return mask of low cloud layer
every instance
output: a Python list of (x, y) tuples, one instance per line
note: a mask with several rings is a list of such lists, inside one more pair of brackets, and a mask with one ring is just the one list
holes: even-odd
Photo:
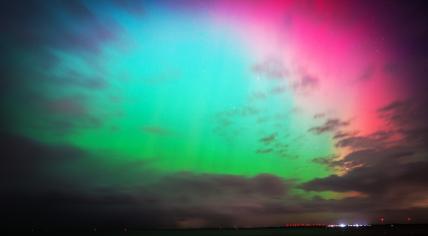
[(334, 156), (323, 159), (323, 163), (329, 168), (340, 169), (346, 173), (339, 175), (332, 175), (325, 178), (319, 178), (303, 184), (302, 189), (317, 191), (356, 192), (366, 206), (367, 210), (383, 212), (390, 211), (410, 211), (414, 208), (428, 209), (428, 204), (426, 180), (428, 168), (427, 150), (428, 138), (425, 131), (427, 127), (425, 121), (427, 117), (427, 112), (421, 108), (422, 103), (413, 101), (396, 101), (384, 107), (379, 108), (378, 113), (392, 128), (367, 135), (350, 134), (345, 136), (337, 137), (335, 146), (351, 148), (351, 152), (341, 159)]

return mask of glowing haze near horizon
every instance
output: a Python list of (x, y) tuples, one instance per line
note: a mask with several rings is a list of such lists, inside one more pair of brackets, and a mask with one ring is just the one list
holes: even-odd
[[(46, 18), (31, 31), (18, 34), (20, 39), (34, 41), (21, 46), (3, 47), (12, 66), (9, 73), (18, 78), (3, 95), (2, 103), (9, 116), (5, 117), (8, 132), (47, 148), (73, 150), (69, 159), (59, 161), (49, 160), (42, 165), (44, 173), (57, 181), (47, 189), (65, 188), (77, 192), (93, 193), (107, 189), (135, 197), (137, 206), (148, 204), (145, 193), (163, 197), (162, 211), (173, 209), (203, 209), (210, 204), (232, 210), (241, 207), (257, 208), (273, 202), (264, 198), (266, 191), (275, 191), (275, 203), (281, 202), (307, 205), (312, 202), (367, 198), (367, 194), (357, 189), (301, 188), (302, 184), (336, 175), (342, 176), (363, 165), (342, 161), (348, 154), (380, 148), (367, 148), (367, 141), (353, 145), (345, 142), (350, 138), (370, 137), (377, 142), (381, 139), (383, 149), (393, 147), (406, 137), (398, 131), (386, 137), (387, 132), (398, 130), (397, 125), (379, 114), (379, 109), (408, 98), (409, 88), (385, 69), (397, 56), (381, 28), (369, 18), (354, 18), (345, 13), (353, 10), (338, 2), (266, 1), (161, 1), (127, 4), (92, 1), (78, 1), (61, 5), (54, 2), (42, 8)], [(250, 225), (297, 221), (324, 222), (318, 216), (335, 223), (343, 216), (366, 223), (370, 220), (364, 214), (336, 213), (330, 208), (301, 213), (290, 210), (283, 212), (279, 210), (259, 220), (249, 219), (230, 221)], [(176, 213), (175, 226), (184, 227), (211, 226), (212, 218), (193, 213)], [(191, 184), (196, 193), (180, 198)], [(249, 188), (235, 193), (233, 189), (247, 184)], [(427, 198), (418, 200), (418, 206), (427, 206)], [(276, 196), (275, 188), (288, 198)], [(246, 193), (254, 198), (242, 197), (239, 193)], [(168, 178), (181, 184), (168, 184)], [(142, 190), (144, 197), (137, 197)]]

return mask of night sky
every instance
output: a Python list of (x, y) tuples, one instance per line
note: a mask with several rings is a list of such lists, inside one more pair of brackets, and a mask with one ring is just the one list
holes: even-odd
[(32, 227), (53, 226), (126, 226), (158, 228), (273, 226), (289, 223), (377, 223), (382, 216), (389, 223), (426, 223), (428, 217), (428, 7), (417, 1), (229, 1), (225, 0), (189, 1), (21, 1), (11, 0), (0, 2), (0, 107), (1, 111), (0, 136), (0, 206), (3, 225)]

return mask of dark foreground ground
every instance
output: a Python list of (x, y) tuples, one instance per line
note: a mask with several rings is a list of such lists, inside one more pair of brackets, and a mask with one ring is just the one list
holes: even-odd
[(107, 231), (99, 230), (95, 232), (88, 230), (69, 231), (59, 230), (42, 231), (40, 230), (33, 232), (30, 230), (25, 232), (21, 230), (12, 231), (8, 230), (7, 235), (11, 235), (15, 233), (22, 235), (84, 235), (82, 236), (91, 235), (116, 236), (128, 235), (131, 236), (212, 236), (280, 236), (284, 235), (291, 236), (335, 236), (344, 235), (379, 236), (387, 236), (391, 235), (396, 236), (418, 235), (428, 236), (428, 225), (402, 226), (393, 225), (395, 226), (384, 226), (357, 228), (281, 228), (259, 229), (241, 229), (237, 230), (231, 229), (225, 229), (221, 230), (217, 229), (191, 230), (134, 230), (130, 229), (126, 232), (118, 230), (111, 230)]

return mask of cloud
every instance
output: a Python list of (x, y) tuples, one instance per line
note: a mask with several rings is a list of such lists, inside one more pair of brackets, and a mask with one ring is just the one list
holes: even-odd
[(59, 99), (50, 101), (47, 101), (46, 106), (48, 112), (57, 114), (76, 116), (86, 115), (88, 111), (87, 110), (83, 103), (76, 99), (72, 98), (63, 98)]
[[(1, 166), (2, 170), (2, 194), (0, 198), (1, 214), (7, 215), (1, 223), (7, 226), (34, 227), (110, 227), (121, 228), (125, 227), (154, 228), (179, 227), (218, 227), (280, 225), (286, 222), (294, 222), (302, 220), (306, 222), (322, 223), (344, 219), (375, 219), (382, 213), (393, 219), (399, 219), (400, 213), (426, 219), (426, 195), (428, 191), (425, 185), (427, 162), (408, 162), (409, 158), (418, 155), (408, 150), (397, 148), (380, 151), (376, 150), (368, 150), (354, 153), (330, 165), (341, 166), (348, 162), (358, 166), (343, 176), (331, 176), (310, 181), (301, 185), (294, 181), (267, 174), (250, 177), (232, 175), (182, 172), (151, 176), (149, 170), (135, 171), (141, 167), (136, 163), (131, 163), (109, 166), (85, 152), (72, 147), (42, 144), (29, 139), (11, 135), (2, 135), (2, 151), (10, 154)], [(357, 195), (338, 199), (326, 199), (319, 197), (304, 197), (294, 192), (298, 186), (306, 190), (319, 191), (329, 190), (343, 192), (355, 191)], [(71, 170), (78, 166), (78, 177), (69, 182), (59, 172), (51, 171), (45, 172), (48, 164), (60, 169), (65, 166)], [(94, 160), (83, 165), (81, 160)], [(110, 180), (124, 179), (120, 183)], [(390, 171), (379, 172), (379, 168)], [(147, 167), (147, 161), (140, 164)], [(330, 215), (333, 208), (335, 213)], [(92, 183), (106, 183), (101, 185)]]
[(275, 149), (269, 148), (265, 148), (267, 149), (257, 149), (256, 152), (258, 154), (266, 154), (270, 153)]
[(264, 78), (271, 79), (283, 79), (288, 75), (288, 71), (287, 69), (279, 59), (270, 58), (258, 64), (256, 64), (252, 66), (252, 70), (255, 74), (263, 76)]
[(337, 130), (345, 126), (348, 126), (350, 122), (348, 121), (342, 121), (339, 119), (327, 119), (324, 124), (320, 126), (316, 126), (309, 129), (309, 131), (314, 133), (316, 134), (320, 134), (328, 132), (332, 132)]
[(313, 118), (316, 119), (324, 118), (325, 117), (325, 113), (317, 113), (315, 114), (314, 114)]
[[(40, 1), (32, 0), (23, 2), (19, 1), (8, 2), (1, 5), (1, 16), (0, 20), (2, 29), (6, 32), (5, 39), (14, 44), (16, 43), (24, 45), (31, 48), (52, 47), (56, 47), (64, 49), (81, 50), (94, 53), (98, 52), (100, 44), (116, 39), (116, 32), (120, 31), (119, 26), (114, 22), (108, 19), (101, 19), (83, 4), (77, 0), (70, 3), (66, 1), (50, 2), (48, 3)], [(58, 16), (58, 10), (61, 11), (61, 17), (67, 18), (71, 21), (78, 22), (79, 27), (74, 27), (70, 24), (66, 24), (67, 21), (60, 20)]]
[(339, 121), (330, 123), (334, 128), (329, 129), (330, 126), (327, 123), (322, 126), (310, 128), (312, 131), (335, 130), (337, 131), (333, 137), (336, 141), (336, 147), (349, 147), (353, 149), (363, 149), (384, 148), (398, 145), (419, 148), (425, 147), (428, 142), (428, 126), (425, 121), (428, 117), (428, 113), (424, 109), (426, 103), (413, 101), (393, 101), (377, 110), (380, 119), (383, 119), (387, 125), (382, 127), (378, 131), (365, 135), (359, 135), (358, 132), (347, 132), (340, 129), (340, 126), (335, 126), (333, 125)]
[(293, 82), (292, 87), (295, 89), (293, 90), (302, 91), (307, 91), (312, 90), (318, 88), (318, 87), (320, 83), (318, 78), (305, 72), (302, 72), (299, 79), (297, 81)]
[(391, 141), (395, 134), (395, 132), (391, 131), (380, 131), (369, 134), (371, 135), (360, 136), (356, 134), (348, 133), (336, 133), (334, 137), (337, 141), (335, 145), (338, 147), (350, 147), (354, 149), (371, 148), (375, 148), (381, 146), (388, 145)]
[[(382, 191), (386, 188), (391, 187), (397, 183), (402, 174), (405, 174), (405, 172), (410, 171), (413, 164), (406, 163), (400, 164), (400, 162), (404, 162), (408, 157), (413, 155), (414, 153), (408, 150), (396, 149), (384, 149), (380, 151), (367, 149), (367, 150), (356, 151), (349, 154), (344, 158), (336, 161), (331, 161), (326, 164), (332, 167), (337, 167), (351, 169), (344, 176), (334, 175), (324, 178), (311, 181), (304, 185), (307, 189), (318, 190), (328, 190), (344, 192), (349, 191), (357, 191), (367, 193), (373, 193), (378, 191)], [(380, 170), (388, 167), (388, 172), (381, 175), (378, 174)], [(390, 180), (387, 178), (393, 178)]]
[(277, 134), (276, 133), (272, 133), (274, 134), (271, 134), (267, 136), (265, 136), (259, 139), (259, 141), (265, 144), (268, 144), (274, 142), (276, 138)]
[[(13, 226), (28, 227), (120, 227), (127, 226), (156, 228), (161, 227), (230, 226), (246, 222), (257, 223), (255, 215), (262, 212), (268, 213), (279, 210), (272, 207), (288, 195), (292, 182), (265, 173), (254, 177), (246, 177), (230, 175), (179, 173), (174, 173), (164, 176), (154, 175), (146, 167), (150, 166), (148, 160), (141, 163), (123, 160), (119, 164), (109, 165), (102, 160), (106, 158), (114, 159), (114, 155), (99, 157), (74, 147), (41, 143), (24, 137), (4, 133), (0, 136), (2, 155), (0, 169), (2, 194), (0, 198), (1, 214), (5, 220), (0, 225), (9, 227)], [(78, 174), (73, 178), (69, 179), (64, 171)]]
[(79, 96), (71, 96), (52, 99), (38, 96), (36, 96), (31, 106), (41, 112), (49, 114), (51, 115), (48, 117), (41, 117), (39, 122), (35, 124), (39, 128), (48, 129), (58, 134), (72, 132), (76, 129), (81, 128), (93, 128), (101, 126), (101, 120), (90, 111), (87, 106), (85, 97)]
[(304, 88), (309, 87), (314, 87), (318, 86), (319, 81), (316, 77), (308, 75), (306, 75), (302, 77), (300, 82), (300, 86)]
[[(372, 150), (357, 151), (350, 154), (342, 160), (334, 162), (330, 162), (329, 165), (344, 167), (344, 166), (350, 169), (345, 175), (332, 175), (325, 178), (316, 179), (303, 184), (302, 187), (307, 190), (322, 191), (348, 192), (353, 191), (360, 193), (364, 196), (367, 210), (389, 210), (408, 209), (415, 207), (415, 203), (420, 202), (419, 207), (423, 207), (428, 208), (426, 195), (428, 192), (425, 182), (427, 176), (428, 162), (424, 161), (408, 161), (415, 154), (409, 150), (391, 149), (378, 151)], [(358, 208), (358, 205), (353, 206)]]
[(394, 219), (398, 219), (398, 213), (417, 211), (426, 212), (428, 208), (428, 189), (425, 183), (428, 176), (428, 161), (425, 157), (428, 153), (426, 146), (428, 139), (425, 132), (427, 115), (422, 101), (395, 101), (378, 109), (379, 116), (389, 124), (373, 134), (361, 135), (357, 133), (345, 133), (339, 130), (335, 137), (337, 146), (350, 148), (350, 153), (343, 157), (335, 156), (317, 159), (317, 162), (330, 168), (338, 170), (340, 174), (335, 174), (322, 178), (312, 180), (301, 185), (303, 189), (313, 191), (354, 192), (359, 194), (360, 198), (345, 199), (331, 203), (340, 207), (345, 207), (341, 204), (352, 206), (355, 210), (359, 207), (372, 214), (387, 214)]
[(0, 133), (0, 142), (2, 154), (0, 168), (0, 180), (3, 192), (14, 191), (37, 191), (37, 189), (48, 189), (57, 186), (61, 186), (65, 183), (59, 184), (60, 180), (53, 177), (51, 173), (45, 170), (50, 166), (56, 166), (60, 168), (61, 163), (65, 163), (83, 158), (87, 155), (84, 151), (73, 147), (57, 145), (53, 146), (46, 145), (27, 138), (6, 133)]
[[(274, 205), (278, 204), (288, 193), (291, 183), (275, 176), (264, 174), (253, 177), (245, 177), (230, 175), (180, 173), (170, 174), (160, 178), (151, 178), (136, 185), (117, 185), (113, 184), (103, 187), (91, 186), (90, 181), (75, 181), (66, 185), (52, 173), (47, 174), (41, 170), (44, 165), (49, 164), (44, 162), (43, 157), (50, 159), (57, 158), (60, 163), (66, 161), (78, 153), (79, 160), (88, 156), (73, 149), (63, 148), (58, 149), (30, 141), (19, 140), (13, 141), (11, 137), (7, 137), (6, 143), (13, 147), (6, 150), (15, 154), (9, 159), (16, 159), (16, 168), (11, 168), (11, 161), (5, 161), (9, 165), (1, 167), (14, 171), (12, 176), (8, 175), (10, 188), (1, 187), (3, 193), (0, 198), (1, 214), (7, 215), (1, 225), (6, 226), (35, 227), (134, 227), (151, 228), (174, 227), (215, 227), (219, 226), (228, 227), (245, 222), (257, 223), (255, 215), (260, 213), (275, 214), (279, 211)], [(92, 168), (91, 172), (86, 172), (85, 167), (80, 169), (79, 174), (83, 179), (92, 178), (104, 178), (112, 172), (108, 172), (101, 176), (96, 175), (99, 170)], [(21, 147), (25, 144), (24, 152), (20, 152), (10, 143), (16, 143)], [(144, 174), (138, 179), (143, 180), (149, 178), (148, 174)], [(115, 178), (124, 174), (124, 171), (115, 173)], [(24, 175), (20, 181), (16, 180), (15, 176)], [(36, 158), (31, 163), (27, 161)], [(133, 179), (138, 178), (134, 174)]]
[[(240, 195), (253, 195), (271, 197), (278, 197), (287, 193), (288, 189), (287, 183), (280, 178), (269, 174), (261, 174), (251, 178), (232, 175), (197, 174), (183, 172), (169, 176), (168, 176), (159, 183), (161, 188), (159, 189), (168, 189), (168, 191), (175, 190), (181, 190), (179, 194), (187, 194), (187, 192), (192, 192), (197, 193), (201, 196), (207, 196), (215, 197), (213, 194), (222, 192)], [(233, 195), (225, 195), (224, 197), (236, 198)]]
[(426, 147), (428, 144), (428, 124), (425, 122), (428, 118), (428, 113), (426, 109), (425, 109), (428, 104), (428, 101), (422, 100), (418, 101), (414, 100), (407, 100), (403, 101), (395, 101), (385, 106), (378, 109), (379, 116), (385, 120), (394, 127), (394, 131), (400, 135), (402, 141), (409, 145), (415, 145), (421, 147)]
[[(146, 162), (140, 164), (122, 161), (120, 165), (106, 165), (101, 159), (74, 147), (42, 144), (33, 140), (13, 135), (5, 134), (1, 136), (2, 151), (7, 154), (1, 163), (2, 195), (0, 199), (1, 213), (5, 219), (0, 225), (8, 227), (18, 226), (23, 227), (129, 227), (152, 228), (179, 227), (210, 227), (257, 226), (283, 223), (283, 218), (277, 215), (300, 214), (300, 210), (305, 212), (312, 211), (304, 206), (308, 202), (290, 193), (291, 188), (295, 185), (293, 181), (267, 174), (250, 177), (217, 174), (173, 173), (163, 176), (151, 176), (150, 171), (140, 167), (148, 166)], [(69, 179), (63, 174), (65, 166), (68, 171), (79, 173), (75, 178)], [(117, 180), (123, 178), (123, 183)], [(260, 219), (261, 213), (265, 218)]]

